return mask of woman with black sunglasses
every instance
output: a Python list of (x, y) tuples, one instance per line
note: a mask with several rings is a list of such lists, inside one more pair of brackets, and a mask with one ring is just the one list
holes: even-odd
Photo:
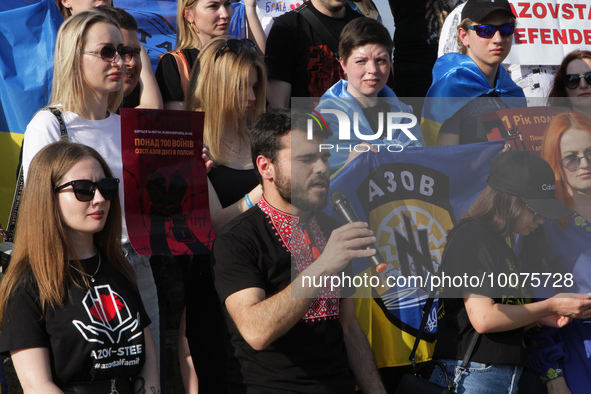
[[(121, 32), (118, 26), (111, 18), (96, 10), (91, 10), (71, 16), (63, 23), (58, 32), (55, 49), (53, 83), (49, 108), (59, 109), (68, 139), (94, 147), (109, 163), (116, 178), (123, 179), (123, 169), (121, 147), (121, 125), (120, 116), (115, 113), (121, 103), (124, 92), (124, 62), (126, 57), (131, 56), (130, 48), (124, 46)], [(138, 285), (143, 302), (152, 322), (151, 328), (154, 341), (159, 344), (159, 327), (158, 302), (155, 283), (149, 261), (150, 256), (138, 255), (129, 242), (125, 221), (124, 220), (121, 242), (124, 253), (134, 268)], [(35, 154), (45, 146), (62, 138), (60, 120), (51, 111), (41, 110), (36, 113), (28, 125), (24, 136), (22, 162), (25, 178), (31, 161)], [(121, 186), (119, 201), (123, 209), (123, 195)]]
[(137, 289), (133, 269), (122, 253), (120, 244), (122, 219), (118, 190), (119, 183), (100, 154), (88, 146), (62, 141), (45, 146), (32, 160), (27, 183), (24, 189), (18, 219), (18, 230), (11, 262), (0, 287), (0, 352), (9, 352), (24, 392), (55, 393), (112, 393), (159, 392), (160, 388), (155, 350), (149, 327), (149, 321)]
[[(576, 112), (558, 114), (549, 125), (544, 136), (541, 155), (554, 170), (556, 181), (556, 197), (575, 212), (573, 216), (557, 221), (545, 221), (544, 226), (548, 248), (547, 256), (551, 272), (568, 273), (573, 274), (574, 286), (568, 291), (579, 292), (590, 292), (591, 286), (591, 118)], [(532, 367), (545, 382), (548, 394), (563, 393), (583, 394), (588, 393), (591, 386), (591, 361), (588, 356), (588, 344), (591, 340), (590, 319), (577, 320), (560, 329), (544, 328), (540, 331), (530, 333), (531, 339), (535, 346), (528, 347)]]
[(550, 105), (565, 106), (570, 108), (574, 111), (582, 113), (591, 116), (591, 51), (581, 50), (576, 50), (566, 55), (558, 68), (553, 81), (551, 89), (548, 95), (548, 101)]
[[(453, 145), (487, 141), (486, 133), (477, 129), (481, 114), (510, 107), (526, 106), (522, 89), (517, 86), (501, 65), (510, 52), (515, 28), (515, 18), (511, 6), (507, 0), (468, 0), (463, 9), (457, 38), (461, 53), (450, 53), (441, 57), (436, 61), (433, 71), (433, 82), (428, 92), (423, 111), (423, 119), (421, 126), (425, 140), (429, 145)], [(514, 97), (518, 99), (506, 99)]]

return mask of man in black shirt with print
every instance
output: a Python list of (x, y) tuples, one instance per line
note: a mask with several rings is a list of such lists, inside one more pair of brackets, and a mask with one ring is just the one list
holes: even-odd
[[(337, 58), (338, 42), (341, 31), (348, 22), (361, 16), (347, 5), (347, 0), (309, 0), (296, 9), (277, 18), (272, 27), (266, 43), (265, 60), (269, 73), (269, 82), (267, 86), (267, 97), (270, 107), (277, 108), (290, 108), (290, 97), (319, 97), (334, 84), (344, 77), (342, 69)], [(310, 21), (315, 21), (313, 26)]]
[(252, 158), (263, 186), (263, 195), (258, 204), (231, 222), (214, 242), (215, 284), (226, 313), (236, 364), (229, 369), (230, 393), (303, 392), (312, 394), (355, 393), (355, 383), (366, 393), (385, 393), (367, 341), (357, 322), (352, 298), (343, 298), (346, 289), (309, 285), (343, 270), (352, 258), (367, 257), (376, 253), (375, 249), (358, 249), (376, 241), (366, 223), (356, 222), (336, 228), (334, 221), (322, 212), (327, 200), (329, 181), (328, 153), (318, 150), (326, 136), (317, 135), (308, 141), (306, 133), (307, 116), (300, 114), (291, 115), (285, 109), (261, 115), (251, 134)]

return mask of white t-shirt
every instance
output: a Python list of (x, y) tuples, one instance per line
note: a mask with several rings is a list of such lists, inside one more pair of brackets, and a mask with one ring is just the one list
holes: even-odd
[[(125, 222), (124, 209), (123, 176), (121, 146), (121, 124), (119, 115), (112, 113), (104, 120), (87, 120), (72, 112), (62, 111), (68, 134), (69, 141), (87, 145), (98, 151), (109, 166), (115, 177), (120, 179), (119, 194), (123, 216), (122, 243), (128, 242), (128, 235)], [(28, 173), (29, 166), (34, 156), (45, 146), (60, 139), (61, 134), (59, 121), (51, 111), (42, 110), (37, 112), (26, 128), (24, 139), (22, 164), (25, 181)]]

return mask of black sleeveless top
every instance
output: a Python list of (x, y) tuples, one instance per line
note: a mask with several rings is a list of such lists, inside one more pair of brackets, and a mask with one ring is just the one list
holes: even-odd
[(223, 209), (241, 199), (247, 193), (259, 184), (259, 182), (254, 169), (243, 170), (235, 169), (222, 165), (216, 165), (209, 171), (208, 176), (217, 194)]

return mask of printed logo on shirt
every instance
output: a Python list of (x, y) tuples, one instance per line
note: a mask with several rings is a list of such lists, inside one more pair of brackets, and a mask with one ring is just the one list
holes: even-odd
[(82, 302), (89, 318), (88, 323), (76, 319), (72, 322), (87, 342), (94, 342), (102, 344), (115, 344), (120, 342), (123, 333), (130, 332), (127, 336), (129, 341), (143, 334), (143, 332), (140, 326), (139, 316), (132, 316), (128, 306), (124, 299), (116, 292), (111, 289), (110, 285), (102, 285), (89, 289)]

